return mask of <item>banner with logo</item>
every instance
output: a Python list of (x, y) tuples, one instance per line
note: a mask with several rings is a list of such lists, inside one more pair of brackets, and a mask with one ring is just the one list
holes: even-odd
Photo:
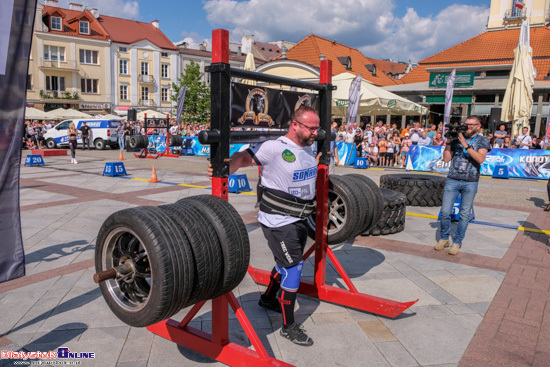
[[(485, 161), (481, 166), (481, 175), (492, 176), (496, 166), (503, 165), (508, 168), (509, 177), (517, 178), (548, 179), (550, 176), (550, 151), (534, 149), (505, 149), (493, 148), (487, 155)], [(422, 146), (414, 145), (410, 147), (409, 155), (406, 166), (407, 170), (431, 172), (448, 172), (449, 167), (449, 163), (444, 163), (442, 159), (443, 147), (439, 146)]]
[(231, 123), (233, 127), (237, 127), (288, 128), (291, 117), (295, 110), (304, 105), (309, 106), (317, 110), (317, 95), (312, 93), (304, 93), (292, 91), (286, 91), (238, 83), (232, 83), (231, 91), (232, 95), (231, 108)]
[(0, 144), (0, 239), (0, 282), (11, 280), (25, 275), (25, 260), (21, 228), (19, 194), (19, 185), (21, 154), (21, 144), (24, 125), (24, 113), (26, 102), (27, 75), (36, 4), (36, 0), (0, 0), (0, 7)]

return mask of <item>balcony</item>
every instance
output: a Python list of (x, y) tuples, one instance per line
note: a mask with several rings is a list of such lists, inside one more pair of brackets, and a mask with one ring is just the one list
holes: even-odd
[(139, 78), (139, 82), (142, 83), (146, 83), (150, 84), (154, 83), (154, 77), (151, 75), (140, 75)]
[(75, 60), (63, 61), (57, 61), (47, 60), (43, 58), (39, 58), (39, 68), (45, 70), (58, 70), (77, 71), (77, 64)]
[(526, 19), (526, 10), (517, 8), (514, 7), (514, 8), (506, 10), (505, 14), (504, 15), (504, 21), (507, 22), (521, 21)]
[(142, 99), (140, 99), (139, 102), (139, 106), (148, 107), (154, 107), (155, 105), (154, 100), (146, 99), (148, 100)]

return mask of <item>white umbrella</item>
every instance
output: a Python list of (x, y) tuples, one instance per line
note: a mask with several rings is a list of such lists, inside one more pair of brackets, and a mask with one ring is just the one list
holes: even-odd
[(514, 61), (507, 87), (502, 104), (501, 121), (514, 121), (512, 129), (512, 136), (518, 135), (522, 127), (529, 127), (529, 121), (533, 100), (532, 95), (534, 82), (535, 72), (532, 61), (532, 50), (529, 39), (529, 23), (523, 20), (522, 24), (518, 46), (514, 51)]
[[(256, 71), (255, 63), (253, 53), (249, 52), (246, 57), (244, 66), (244, 70), (252, 71)], [(256, 85), (256, 81), (255, 80), (243, 79), (240, 83), (252, 85)]]
[(146, 113), (147, 117), (148, 118), (164, 118), (168, 117), (166, 113), (163, 113), (150, 109), (142, 111), (141, 111), (137, 113), (137, 119), (140, 120), (144, 120), (145, 116)]
[[(427, 108), (417, 104), (382, 88), (376, 86), (364, 79), (361, 82), (360, 97), (357, 114), (368, 115), (376, 114), (381, 115), (385, 114), (400, 115), (422, 115), (427, 113)], [(332, 84), (338, 87), (332, 94), (333, 104), (332, 110), (334, 114), (345, 115), (348, 104), (350, 85), (356, 76), (350, 73), (345, 72), (335, 76), (332, 80)]]
[(73, 109), (67, 109), (59, 108), (48, 112), (48, 114), (54, 118), (59, 119), (63, 119), (80, 118), (87, 119), (92, 118), (92, 116), (83, 112)]
[(32, 107), (26, 107), (25, 112), (25, 119), (30, 120), (43, 120), (56, 119), (50, 115), (46, 112), (37, 109)]

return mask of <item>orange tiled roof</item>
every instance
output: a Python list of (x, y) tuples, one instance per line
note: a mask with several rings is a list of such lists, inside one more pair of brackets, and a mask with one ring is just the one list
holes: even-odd
[[(60, 8), (49, 6), (44, 6), (42, 13), (42, 17), (49, 30), (49, 33), (56, 34), (61, 34), (86, 38), (103, 39), (108, 40), (109, 36), (105, 30), (89, 10), (80, 11)], [(62, 18), (62, 30), (60, 31), (50, 29), (50, 19), (52, 15), (58, 16)], [(79, 33), (79, 22), (76, 21), (84, 18), (90, 23), (90, 34), (88, 35)]]
[[(513, 50), (517, 47), (520, 30), (515, 28), (510, 30), (488, 31), (429, 57), (419, 62), (419, 66), (415, 68), (400, 80), (405, 84), (429, 81), (429, 73), (425, 69), (432, 68), (495, 65), (504, 64), (512, 64), (514, 59)], [(530, 43), (533, 50), (533, 64), (537, 71), (536, 80), (543, 80), (550, 71), (550, 29), (546, 27), (530, 28)]]
[[(365, 57), (361, 52), (356, 49), (312, 34), (302, 40), (289, 50), (286, 55), (288, 59), (300, 61), (310, 64), (316, 67), (320, 67), (320, 55), (324, 54), (327, 60), (332, 60), (332, 70), (334, 75), (347, 72), (357, 75), (362, 74), (363, 78), (379, 86), (385, 86), (401, 84), (400, 80), (392, 78), (385, 74), (387, 72), (393, 72), (399, 68), (401, 64)], [(339, 60), (339, 56), (343, 60), (348, 57), (351, 59), (351, 70), (347, 69)], [(365, 67), (370, 64), (375, 64), (377, 71), (375, 76)], [(403, 70), (407, 66), (403, 65)]]
[(147, 40), (159, 47), (163, 49), (167, 49), (177, 51), (178, 49), (166, 36), (161, 30), (156, 28), (150, 23), (136, 21), (108, 16), (100, 16), (99, 20), (101, 24), (107, 31), (113, 41), (126, 44), (132, 44), (143, 40)]

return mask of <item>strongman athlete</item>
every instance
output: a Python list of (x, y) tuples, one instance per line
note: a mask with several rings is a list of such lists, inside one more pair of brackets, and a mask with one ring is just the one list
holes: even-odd
[[(231, 174), (243, 167), (258, 165), (262, 166), (260, 209), (258, 219), (273, 255), (276, 264), (272, 271), (268, 288), (259, 301), (259, 306), (283, 313), (283, 324), (280, 334), (295, 343), (304, 346), (312, 346), (313, 340), (307, 336), (302, 326), (297, 324), (294, 319), (294, 312), (297, 290), (299, 286), (303, 264), (302, 258), (307, 238), (307, 225), (305, 220), (315, 209), (315, 195), (317, 168), (317, 162), (311, 147), (317, 135), (320, 121), (316, 112), (310, 107), (302, 106), (295, 112), (286, 135), (277, 139), (255, 145), (244, 151), (233, 154), (231, 158), (230, 169)], [(211, 177), (212, 170), (208, 169)]]

